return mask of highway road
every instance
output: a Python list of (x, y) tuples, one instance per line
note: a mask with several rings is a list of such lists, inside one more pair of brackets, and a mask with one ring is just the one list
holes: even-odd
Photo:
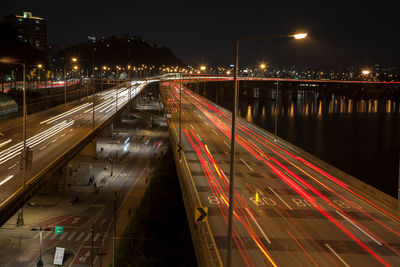
[[(400, 220), (398, 215), (381, 207), (353, 188), (325, 170), (316, 163), (311, 162), (298, 152), (279, 141), (274, 141), (273, 135), (240, 118), (237, 120), (233, 239), (233, 257), (232, 262), (235, 266), (400, 266)], [(209, 207), (208, 221), (222, 260), (226, 262), (226, 248), (229, 178), (231, 122), (231, 113), (219, 106), (192, 92), (185, 87), (182, 91), (182, 141), (184, 153), (203, 206)], [(170, 125), (178, 139), (179, 131), (179, 82), (163, 82), (167, 89), (163, 93), (165, 107), (172, 115)]]
[[(168, 146), (166, 127), (150, 128), (151, 118), (148, 114), (149, 110), (154, 111), (159, 107), (157, 102), (138, 102), (126, 108), (136, 118), (129, 120), (123, 119), (127, 113), (120, 113), (114, 121), (113, 136), (109, 126), (100, 133), (97, 138), (98, 146), (104, 147), (103, 151), (97, 153), (98, 159), (85, 155), (79, 155), (71, 161), (75, 169), (75, 175), (68, 175), (70, 186), (68, 192), (57, 192), (44, 187), (29, 200), (31, 204), (24, 207), (25, 219), (25, 226), (19, 227), (15, 225), (15, 221), (11, 220), (0, 228), (0, 266), (36, 266), (39, 255), (40, 233), (29, 230), (34, 227), (48, 227), (52, 230), (43, 232), (43, 241), (42, 258), (45, 267), (53, 264), (55, 247), (65, 247), (65, 254), (63, 262), (65, 266), (80, 267), (91, 266), (93, 240), (94, 266), (100, 266), (100, 251), (108, 253), (102, 257), (103, 267), (110, 263), (112, 255), (111, 251), (113, 231), (114, 213), (114, 204), (117, 209), (117, 235), (121, 236), (125, 229), (125, 224), (129, 222), (129, 215), (128, 207), (134, 209), (139, 206), (142, 193), (138, 193), (132, 198), (132, 190), (144, 192), (150, 178), (151, 170), (156, 167), (160, 160), (154, 158), (154, 153), (165, 153)], [(93, 186), (88, 184), (89, 169), (97, 181), (97, 191), (93, 192)], [(104, 161), (112, 157), (114, 158), (114, 168), (103, 169)], [(63, 233), (59, 234), (54, 231), (54, 226), (63, 226)], [(117, 188), (117, 201), (115, 202), (114, 188)], [(80, 198), (76, 202), (72, 202), (76, 197)], [(94, 232), (90, 231), (93, 224)], [(136, 126), (142, 129), (137, 130)]]
[[(75, 143), (92, 131), (93, 125), (93, 108), (92, 103), (93, 99), (90, 95), (88, 98), (84, 98), (82, 102), (76, 101), (54, 107), (28, 116), (27, 121), (27, 145), (33, 152), (33, 161), (32, 168), (27, 171), (26, 180), (26, 184), (30, 183), (35, 175), (48, 165)], [(23, 148), (22, 129), (22, 118), (5, 120), (0, 122), (0, 207), (14, 194), (18, 194), (24, 185), (24, 176), (19, 164), (21, 152)], [(95, 95), (94, 115), (95, 121), (95, 126), (97, 126), (112, 116), (116, 111), (120, 109), (127, 103), (129, 99), (134, 97), (146, 86), (147, 82), (143, 81), (138, 81), (123, 84)]]

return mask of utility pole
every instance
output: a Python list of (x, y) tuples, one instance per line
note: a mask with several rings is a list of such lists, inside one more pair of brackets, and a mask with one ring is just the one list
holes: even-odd
[(400, 211), (400, 155), (399, 158), (399, 169), (398, 184), (398, 200), (397, 211)]
[[(88, 99), (89, 91), (89, 81), (87, 84), (87, 97)], [(87, 70), (86, 77), (89, 78), (88, 73), (88, 68)], [(94, 75), (94, 74), (93, 73), (93, 75)], [(94, 79), (94, 78), (93, 77), (93, 79)]]
[(94, 77), (95, 73), (94, 61), (93, 64), (93, 75), (92, 79), (93, 83), (93, 87), (92, 102), (92, 129), (94, 132), (95, 126), (95, 81)]
[(117, 221), (117, 202), (118, 198), (117, 191), (117, 187), (115, 187), (114, 190), (114, 216), (113, 233), (113, 250), (112, 267), (116, 266), (115, 265), (115, 259), (116, 245)]
[(278, 68), (277, 77), (277, 81), (276, 96), (275, 113), (275, 128), (274, 132), (275, 134), (274, 141), (277, 141), (277, 129), (278, 119), (279, 103), (279, 78), (280, 72)]
[(66, 72), (66, 68), (64, 68), (64, 95), (65, 103), (64, 103), (66, 106), (67, 102), (67, 81)]
[[(25, 189), (26, 183), (26, 178), (27, 160), (27, 156), (26, 135), (26, 127), (27, 113), (26, 92), (26, 65), (27, 64), (23, 63), (23, 112), (23, 149), (22, 154), (23, 168), (23, 172), (24, 180), (23, 189)], [(20, 212), (21, 216), (21, 222), (17, 221), (18, 226), (19, 225), (23, 225), (24, 224), (23, 213), (23, 205)]]
[(39, 261), (37, 263), (37, 267), (41, 267), (43, 266), (42, 255), (42, 232), (45, 231), (51, 231), (51, 229), (49, 228), (42, 228), (42, 227), (41, 225), (39, 229), (35, 228), (32, 228), (31, 231), (40, 231), (40, 250)]
[(118, 87), (114, 90), (116, 90), (116, 113), (118, 110)]
[[(180, 111), (179, 116), (179, 144), (181, 147), (182, 143), (182, 73), (179, 73), (180, 77), (180, 85), (179, 98), (179, 102), (180, 108), (179, 106)], [(179, 151), (179, 160), (181, 160), (181, 151)]]
[(94, 225), (95, 227), (94, 222), (91, 227), (91, 267), (94, 267), (94, 233), (95, 235), (94, 230)]
[(230, 167), (230, 172), (229, 195), (229, 199), (228, 222), (228, 231), (227, 254), (227, 266), (231, 267), (232, 253), (232, 236), (233, 214), (233, 206), (234, 184), (235, 157), (235, 136), (236, 124), (237, 102), (237, 97), (238, 91), (237, 86), (238, 64), (239, 42), (239, 38), (236, 42), (235, 55), (234, 78), (234, 89), (232, 102), (232, 116), (231, 139), (231, 144)]

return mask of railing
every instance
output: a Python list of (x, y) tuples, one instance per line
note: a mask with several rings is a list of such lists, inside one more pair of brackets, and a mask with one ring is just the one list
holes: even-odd
[(199, 223), (196, 223), (195, 218), (195, 212), (197, 208), (202, 207), (202, 204), (189, 168), (184, 151), (181, 151), (181, 159), (179, 159), (179, 152), (177, 152), (177, 134), (175, 126), (172, 120), (167, 118), (170, 140), (179, 177), (179, 181), (185, 206), (186, 213), (191, 233), (197, 259), (199, 266), (223, 266), (223, 264), (208, 221)]

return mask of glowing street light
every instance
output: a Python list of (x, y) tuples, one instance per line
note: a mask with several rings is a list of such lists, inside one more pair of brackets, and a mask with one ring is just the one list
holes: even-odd
[[(293, 37), (297, 40), (306, 38), (308, 33), (298, 33), (291, 35), (268, 35), (245, 38), (236, 39), (235, 54), (234, 75), (234, 89), (232, 102), (232, 116), (231, 139), (230, 164), (230, 174), (229, 195), (228, 208), (229, 206), (228, 214), (227, 255), (227, 267), (231, 267), (232, 261), (232, 227), (234, 203), (233, 202), (234, 178), (235, 168), (235, 141), (236, 119), (236, 115), (238, 107), (237, 99), (238, 91), (238, 81), (237, 77), (238, 73), (238, 67), (239, 45), (241, 41), (250, 40), (277, 38)], [(277, 88), (277, 92), (276, 103), (278, 103), (279, 83), (279, 73), (278, 71)], [(275, 138), (276, 140), (277, 118), (277, 111), (275, 114)]]
[(263, 70), (266, 68), (266, 65), (264, 64), (260, 64), (260, 69), (264, 69)]
[(204, 71), (205, 69), (206, 71), (206, 66), (200, 66), (200, 70)]
[(362, 74), (365, 75), (367, 75), (371, 73), (371, 71), (366, 69), (364, 70), (362, 70)]
[(75, 58), (72, 58), (72, 62), (77, 62), (77, 58), (73, 57)]
[(308, 34), (306, 33), (298, 33), (291, 36), (292, 37), (296, 39), (296, 40), (300, 39), (304, 39), (306, 38)]

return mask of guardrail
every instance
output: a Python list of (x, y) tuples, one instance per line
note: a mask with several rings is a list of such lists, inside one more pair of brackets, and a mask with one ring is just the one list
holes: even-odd
[(181, 159), (179, 159), (179, 152), (177, 152), (177, 136), (176, 129), (172, 120), (167, 118), (169, 135), (179, 179), (180, 185), (185, 206), (186, 214), (188, 220), (196, 255), (199, 266), (223, 266), (223, 264), (208, 221), (199, 223), (196, 223), (195, 218), (195, 212), (197, 208), (202, 207), (202, 204), (189, 168), (184, 151), (181, 151)]

